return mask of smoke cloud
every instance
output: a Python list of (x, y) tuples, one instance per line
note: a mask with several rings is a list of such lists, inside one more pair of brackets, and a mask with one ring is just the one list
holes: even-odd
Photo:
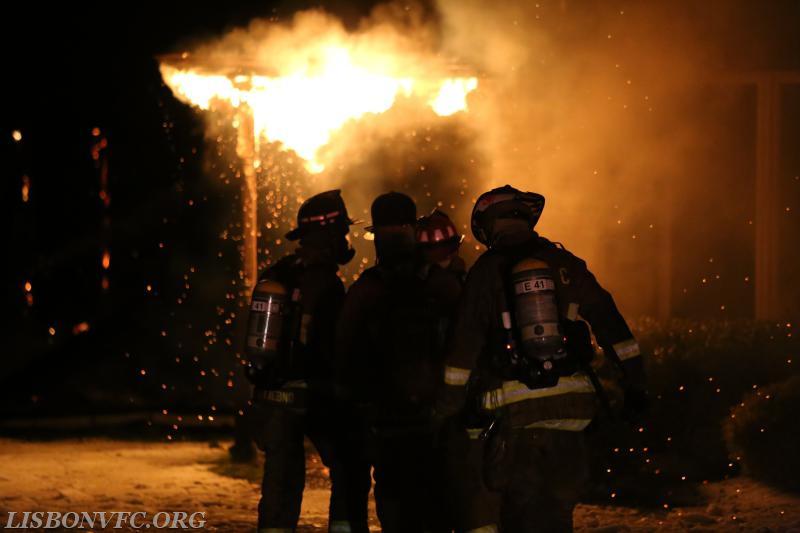
[[(335, 16), (319, 10), (300, 12), (287, 22), (259, 20), (195, 49), (194, 57), (209, 65), (252, 64), (279, 75), (314, 60), (308, 44), (321, 38), (344, 44), (361, 53), (375, 70), (420, 78), (477, 75), (479, 88), (468, 96), (469, 112), (440, 118), (410, 99), (400, 99), (389, 111), (346, 124), (321, 152), (327, 169), (320, 175), (308, 175), (291, 158), (275, 155), (264, 158), (286, 182), (285, 213), (271, 228), (291, 226), (294, 194), (301, 197), (333, 187), (340, 187), (356, 217), (369, 220), (368, 206), (377, 194), (393, 189), (408, 192), (418, 203), (420, 215), (437, 206), (449, 212), (467, 236), (463, 252), (471, 260), (481, 251), (469, 234), (469, 215), (476, 196), (489, 188), (507, 183), (544, 194), (548, 201), (538, 231), (585, 258), (604, 284), (617, 294), (624, 312), (655, 315), (669, 298), (672, 308), (686, 304), (701, 277), (719, 275), (720, 258), (714, 265), (715, 247), (734, 255), (743, 251), (753, 231), (751, 203), (719, 202), (708, 207), (702, 200), (715, 197), (709, 183), (747, 194), (752, 188), (751, 124), (747, 118), (732, 122), (731, 115), (750, 117), (753, 92), (725, 80), (733, 68), (758, 62), (767, 52), (751, 46), (732, 63), (729, 57), (742, 40), (753, 41), (745, 2), (577, 2), (565, 0), (490, 3), (474, 0), (439, 0), (433, 4), (393, 3), (379, 5), (353, 29), (347, 29)], [(753, 270), (746, 256), (728, 268), (738, 283), (713, 294), (752, 290), (738, 282)], [(357, 228), (353, 233), (361, 268), (371, 262), (371, 245)], [(698, 204), (723, 225), (703, 224)], [(682, 234), (696, 225), (695, 240)], [(272, 235), (263, 249), (277, 248)], [(380, 63), (387, 54), (395, 58), (391, 65)]]

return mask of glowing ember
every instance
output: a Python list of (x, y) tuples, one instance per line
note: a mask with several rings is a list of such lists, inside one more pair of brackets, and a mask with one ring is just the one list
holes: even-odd
[[(161, 64), (162, 77), (179, 99), (205, 110), (212, 109), (215, 101), (224, 102), (236, 108), (246, 106), (252, 114), (257, 146), (260, 139), (281, 143), (283, 149), (292, 150), (306, 161), (306, 168), (312, 172), (321, 172), (325, 166), (317, 158), (319, 149), (329, 143), (333, 134), (349, 121), (358, 119), (369, 113), (379, 114), (391, 109), (399, 97), (418, 98), (440, 116), (447, 116), (467, 109), (467, 95), (477, 88), (477, 78), (471, 77), (424, 79), (399, 74), (386, 67), (394, 64), (392, 57), (356, 57), (348, 48), (338, 45), (321, 46), (314, 58), (295, 66), (288, 74), (272, 77), (257, 75), (237, 75), (231, 78), (222, 75), (202, 73), (198, 70), (177, 68), (167, 64)], [(232, 124), (238, 128), (238, 120), (232, 118)]]
[(82, 322), (77, 324), (73, 327), (73, 335), (77, 335), (79, 334), (88, 332), (90, 328), (90, 325), (86, 322)]
[(34, 302), (34, 297), (32, 291), (32, 283), (29, 281), (25, 281), (24, 286), (26, 303), (28, 307), (32, 307)]
[(23, 176), (22, 179), (21, 197), (23, 202), (27, 203), (29, 199), (30, 189), (30, 180), (28, 176)]

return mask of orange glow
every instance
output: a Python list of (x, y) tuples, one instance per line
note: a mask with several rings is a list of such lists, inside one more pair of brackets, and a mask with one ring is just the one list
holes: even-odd
[(14, 141), (19, 142), (22, 140), (22, 135), (21, 131), (18, 130), (14, 130), (12, 133), (12, 137)]
[(32, 284), (29, 280), (24, 283), (25, 297), (27, 306), (30, 307), (34, 304), (34, 297), (32, 293)]
[(21, 193), (22, 200), (25, 204), (29, 201), (30, 185), (30, 180), (28, 176), (22, 176), (22, 186)]
[(110, 252), (107, 250), (105, 250), (102, 257), (102, 265), (103, 269), (109, 269), (110, 265)]
[(101, 151), (105, 149), (108, 145), (107, 139), (103, 138), (99, 141), (93, 145), (91, 152), (93, 160), (98, 161), (100, 158)]
[(73, 334), (76, 335), (83, 333), (88, 332), (90, 328), (89, 324), (86, 322), (82, 322), (77, 324), (73, 327)]

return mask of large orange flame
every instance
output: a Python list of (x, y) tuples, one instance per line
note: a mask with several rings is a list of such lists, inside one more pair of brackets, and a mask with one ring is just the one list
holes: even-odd
[[(305, 160), (307, 170), (316, 173), (325, 169), (318, 157), (319, 149), (329, 143), (334, 133), (349, 121), (358, 119), (369, 113), (380, 114), (390, 109), (400, 96), (417, 99), (441, 117), (467, 110), (467, 95), (476, 89), (478, 83), (476, 77), (424, 78), (398, 73), (392, 57), (377, 57), (373, 54), (358, 53), (342, 44), (320, 44), (316, 53), (309, 55), (306, 61), (293, 65), (288, 74), (276, 76), (241, 74), (230, 76), (162, 63), (161, 72), (165, 81), (179, 99), (204, 110), (212, 109), (215, 101), (224, 102), (236, 108), (247, 108), (252, 116), (256, 147), (261, 139), (280, 143), (283, 149), (292, 150)], [(232, 118), (235, 127), (238, 119)]]

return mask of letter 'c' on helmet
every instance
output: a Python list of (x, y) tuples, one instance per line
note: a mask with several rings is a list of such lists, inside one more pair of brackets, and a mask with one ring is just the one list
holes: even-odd
[(485, 245), (490, 246), (490, 238), (489, 229), (493, 220), (500, 215), (514, 211), (523, 215), (528, 219), (531, 229), (535, 226), (539, 219), (543, 210), (545, 198), (537, 193), (520, 191), (508, 185), (483, 193), (477, 200), (472, 212), (471, 221), (471, 227), (473, 234), (478, 241)]

